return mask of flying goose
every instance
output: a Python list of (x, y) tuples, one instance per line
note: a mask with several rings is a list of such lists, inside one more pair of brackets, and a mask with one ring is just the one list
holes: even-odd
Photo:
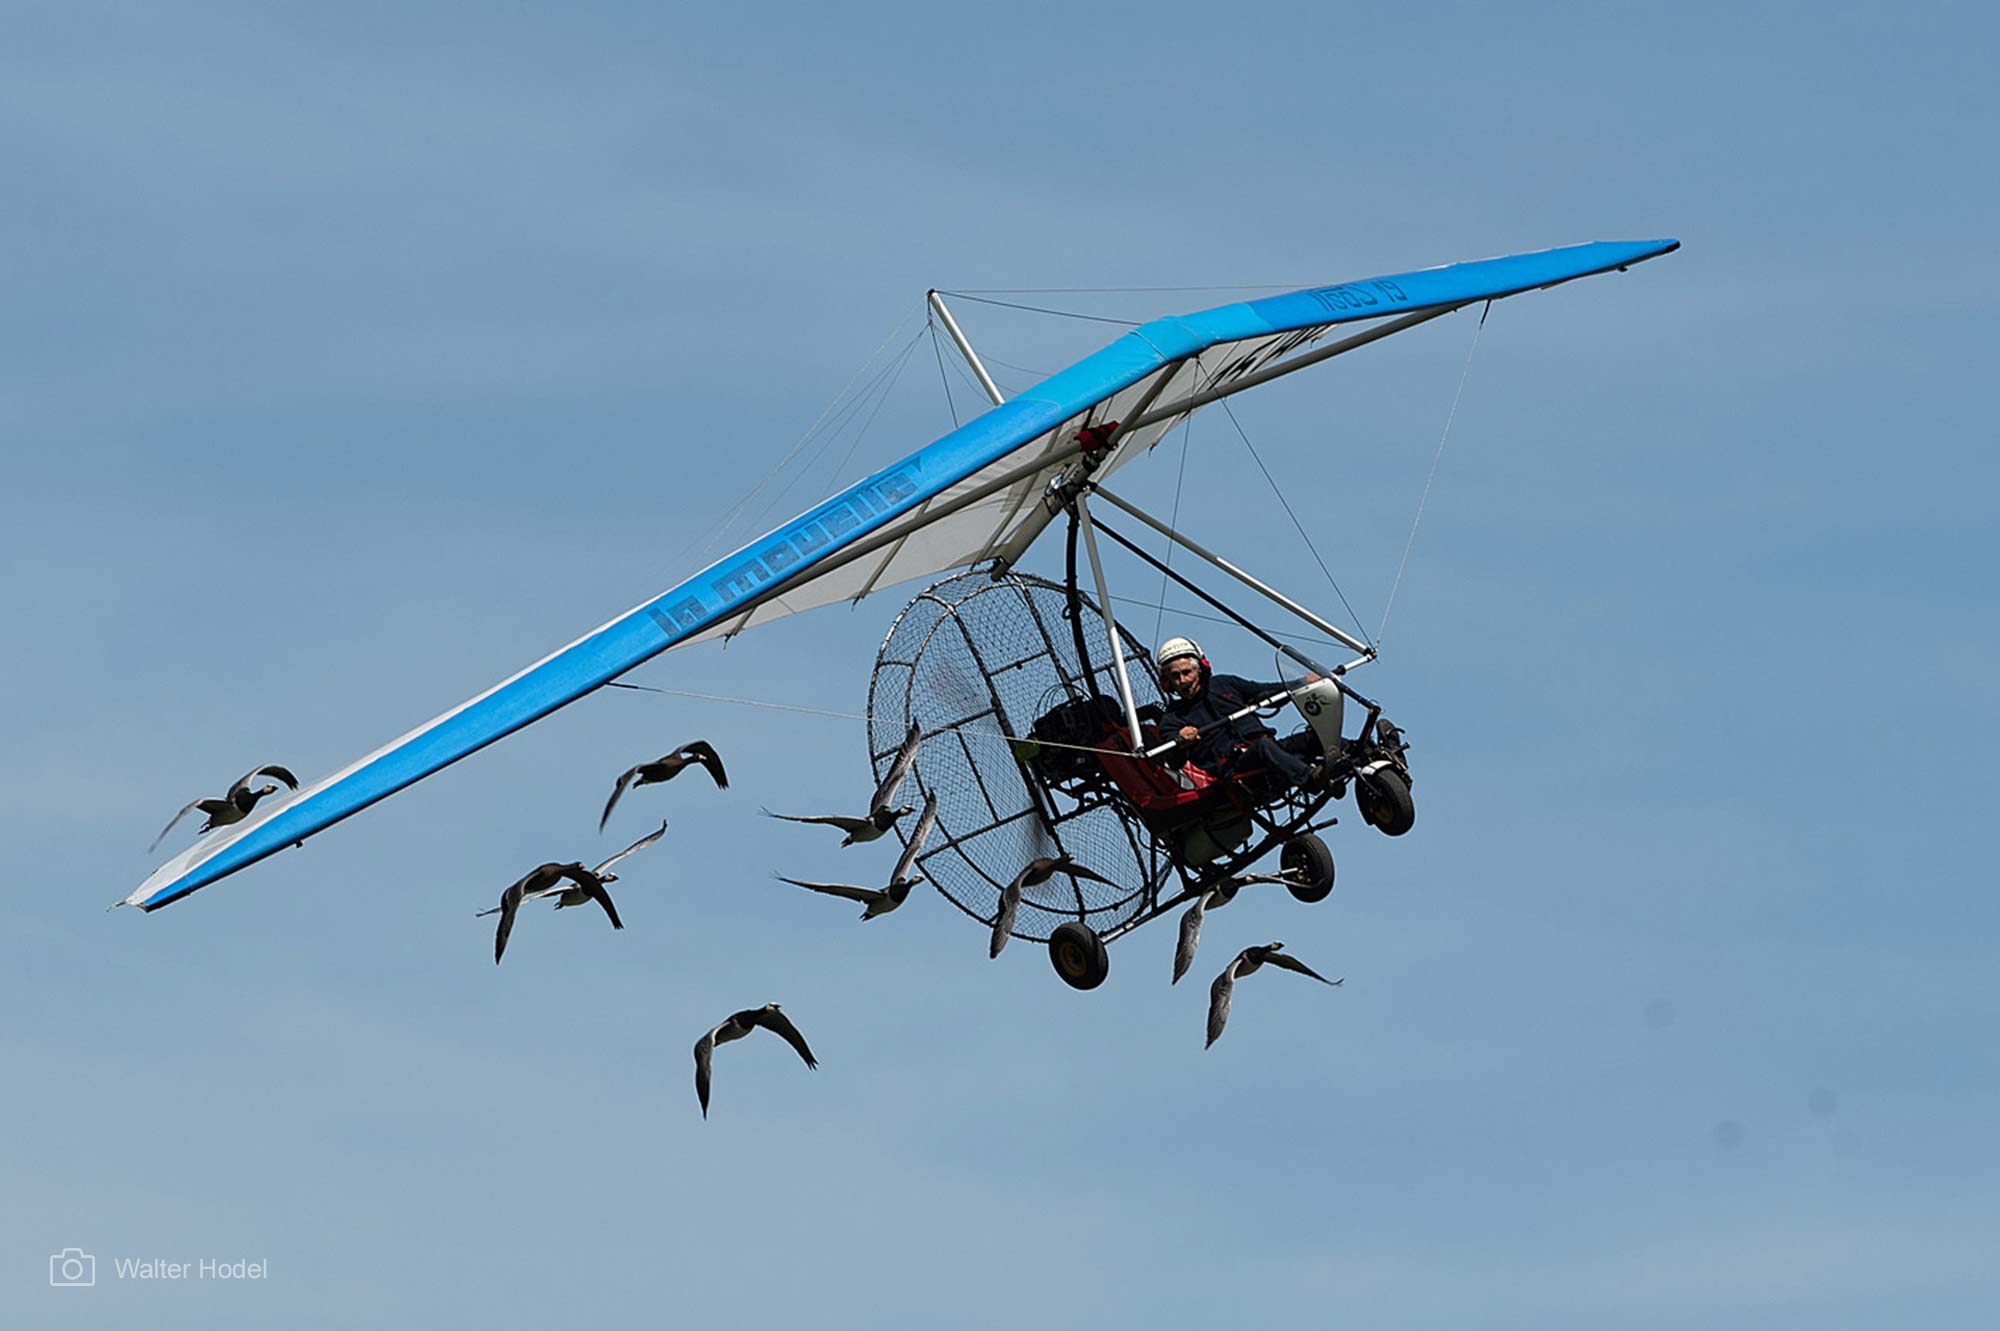
[(1074, 879), (1084, 879), (1111, 884), (1111, 880), (1075, 862), (1067, 852), (1054, 856), (1036, 857), (1002, 890), (991, 934), (989, 958), (997, 958), (1011, 935), (1024, 888), (1042, 885), (1060, 871)]
[(688, 766), (698, 765), (706, 769), (719, 789), (727, 789), (729, 784), (721, 758), (715, 749), (704, 740), (696, 740), (683, 745), (675, 751), (655, 761), (634, 766), (618, 778), (600, 819), (600, 832), (604, 828), (612, 811), (630, 785), (641, 786), (669, 781)]
[(1229, 1016), (1234, 983), (1240, 977), (1249, 975), (1266, 964), (1300, 973), (1332, 986), (1339, 986), (1344, 980), (1328, 980), (1302, 962), (1282, 951), (1283, 943), (1275, 941), (1267, 945), (1245, 948), (1212, 983), (1205, 1048), (1212, 1046), (1222, 1033)]
[(199, 835), (220, 827), (238, 823), (247, 817), (261, 799), (276, 792), (277, 785), (267, 784), (253, 788), (250, 783), (260, 776), (272, 776), (296, 792), (300, 782), (283, 766), (267, 764), (252, 771), (234, 783), (223, 798), (217, 799), (200, 799), (189, 803), (166, 825), (148, 848), (150, 854), (186, 813), (200, 811), (207, 819), (198, 830)]
[[(620, 860), (660, 840), (669, 825), (664, 821), (659, 828), (593, 868), (585, 868), (581, 862), (543, 863), (505, 890), (497, 907), (477, 913), (479, 917), (499, 913), (501, 917), (495, 934), (495, 960), (498, 965), (506, 947), (520, 905), (556, 895), (556, 910), (593, 901), (601, 906), (615, 929), (624, 928), (605, 885), (617, 881), (619, 876), (608, 871)], [(566, 879), (571, 886), (560, 886)]]
[(716, 1045), (744, 1038), (759, 1026), (785, 1039), (799, 1055), (809, 1069), (816, 1069), (817, 1063), (803, 1036), (775, 1003), (768, 1003), (761, 1008), (739, 1011), (702, 1036), (694, 1047), (695, 1071), (695, 1086), (704, 1119), (709, 1111), (713, 1052)]
[(1227, 904), (1242, 886), (1264, 883), (1291, 886), (1298, 880), (1283, 875), (1246, 874), (1227, 877), (1202, 891), (1181, 918), (1171, 983), (1177, 983), (1192, 965), (1198, 943), (1206, 909)]
[(913, 806), (892, 806), (891, 802), (913, 766), (923, 736), (919, 725), (912, 723), (888, 772), (876, 789), (866, 816), (858, 818), (844, 815), (798, 816), (779, 814), (764, 810), (767, 815), (789, 821), (833, 826), (845, 831), (844, 846), (875, 840), (887, 833), (900, 818), (915, 811)]
[(864, 904), (865, 908), (860, 918), (867, 920), (889, 913), (902, 905), (915, 885), (925, 880), (923, 875), (914, 871), (915, 862), (931, 831), (937, 816), (937, 796), (933, 792), (928, 798), (912, 836), (897, 863), (886, 888), (877, 889), (850, 885), (814, 882), (773, 875), (781, 881), (817, 892), (841, 897)]

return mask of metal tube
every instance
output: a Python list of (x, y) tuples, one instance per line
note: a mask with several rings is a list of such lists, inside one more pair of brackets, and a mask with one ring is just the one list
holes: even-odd
[(1312, 672), (1335, 676), (1351, 667), (1346, 665), (1334, 671), (1282, 641), (1268, 631), (1261, 628), (1217, 598), (1114, 529), (1100, 526), (1099, 530), (1181, 587), (1217, 610), (1229, 620)]
[[(1290, 689), (1282, 693), (1277, 694), (1258, 702), (1250, 703), (1207, 727), (1207, 732), (1212, 732), (1222, 725), (1241, 719), (1268, 707), (1281, 705), (1291, 699)], [(1176, 738), (1144, 751), (1143, 757), (1156, 758), (1170, 751), (1179, 745), (1180, 741)]]
[[(1012, 566), (1054, 518), (1056, 511), (1045, 508), (1040, 514), (1031, 513), (1002, 547), (995, 551), (996, 568), (1003, 572)], [(1132, 414), (1139, 415), (1144, 413), (1186, 362), (1186, 357), (1171, 362), (1157, 372), (1155, 380), (1134, 406)], [(1110, 458), (1131, 428), (1121, 424), (1120, 429), (1108, 438), (1102, 457)], [(1103, 408), (1108, 412), (1108, 398)]]
[(1101, 487), (1093, 486), (1095, 493), (1127, 513), (1294, 614), (1313, 627), (1354, 650), (1374, 655), (1369, 645), (1357, 639), (1213, 553), (1184, 535)]
[(1295, 371), (1452, 312), (1473, 301), (1413, 313), (1374, 327), (1330, 345), (1258, 370), (1220, 387), (1208, 390), (1148, 412), (1127, 425), (1127, 429), (1135, 429), (1188, 412)]
[(927, 293), (928, 302), (943, 323), (949, 335), (962, 355), (977, 377), (982, 387), (994, 405), (1000, 405), (1006, 400), (976, 355), (953, 317), (945, 305), (939, 292), (934, 289)]
[(1113, 615), (1108, 589), (1084, 494), (1077, 494), (1074, 504), (1089, 559), (1113, 658), (1115, 681), (1126, 716), (1134, 751), (1143, 748), (1142, 731), (1129, 681), (1117, 623)]

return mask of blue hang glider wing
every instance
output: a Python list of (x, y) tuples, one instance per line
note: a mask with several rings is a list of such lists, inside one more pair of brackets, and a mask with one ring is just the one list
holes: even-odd
[(1076, 436), (1087, 425), (1122, 422), (1109, 455), (1091, 458), (1092, 475), (1102, 476), (1149, 447), (1215, 394), (1341, 349), (1306, 350), (1342, 324), (1368, 323), (1387, 331), (1462, 307), (1629, 266), (1679, 248), (1675, 240), (1592, 243), (1315, 288), (1153, 321), (812, 509), (486, 691), (300, 792), (281, 806), (211, 835), (157, 869), (125, 902), (152, 911), (301, 840), (548, 714), (674, 646), (734, 633), (762, 621), (943, 570), (993, 559), (1011, 565), (1055, 514), (1042, 498), (1082, 451)]

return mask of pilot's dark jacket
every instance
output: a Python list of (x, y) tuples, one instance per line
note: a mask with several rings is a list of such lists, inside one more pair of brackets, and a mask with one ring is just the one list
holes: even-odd
[[(1211, 673), (1206, 686), (1192, 699), (1169, 695), (1162, 706), (1164, 738), (1171, 738), (1181, 727), (1191, 725), (1204, 730), (1227, 716), (1250, 704), (1287, 690), (1287, 683), (1257, 683), (1232, 675)], [(1204, 735), (1187, 754), (1199, 766), (1212, 771), (1224, 771), (1236, 746), (1275, 734), (1262, 718), (1254, 712)]]

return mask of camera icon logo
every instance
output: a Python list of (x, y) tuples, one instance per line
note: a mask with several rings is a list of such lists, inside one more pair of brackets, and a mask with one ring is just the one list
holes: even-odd
[(49, 1284), (55, 1287), (89, 1287), (95, 1284), (95, 1257), (78, 1247), (68, 1247), (49, 1257)]

